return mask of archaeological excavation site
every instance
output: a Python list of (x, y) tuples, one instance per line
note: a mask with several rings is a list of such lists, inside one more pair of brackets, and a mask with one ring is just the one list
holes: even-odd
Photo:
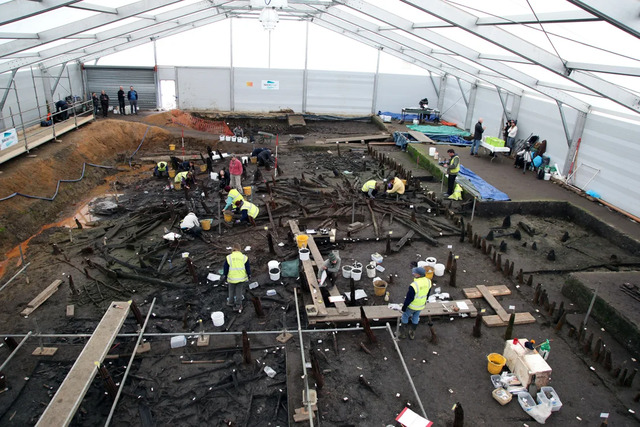
[(477, 2), (438, 0), (167, 0), (0, 1), (0, 322), (0, 426), (360, 426), (640, 426), (640, 284), (639, 63), (627, 52), (640, 50), (640, 6), (632, 0), (547, 2), (527, 0)]

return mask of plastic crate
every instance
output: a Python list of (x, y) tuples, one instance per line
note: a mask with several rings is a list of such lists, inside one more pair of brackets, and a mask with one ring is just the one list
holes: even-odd
[(486, 137), (485, 140), (486, 143), (495, 147), (504, 147), (505, 145), (505, 141), (499, 138), (495, 137)]

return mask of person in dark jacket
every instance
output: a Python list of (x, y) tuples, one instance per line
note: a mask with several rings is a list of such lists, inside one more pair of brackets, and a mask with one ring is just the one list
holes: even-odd
[(219, 173), (219, 188), (222, 189), (230, 185), (230, 176), (228, 172), (224, 169), (221, 169)]
[(109, 97), (106, 93), (104, 89), (103, 91), (102, 89), (100, 97), (100, 102), (103, 115), (106, 118), (108, 114), (109, 101)]
[(54, 116), (56, 119), (55, 118), (54, 122), (66, 120), (68, 119), (68, 112), (69, 106), (66, 100), (60, 100), (55, 103), (56, 110), (56, 114)]
[(137, 91), (134, 90), (133, 86), (130, 86), (130, 90), (128, 92), (127, 97), (130, 103), (131, 109), (131, 114), (138, 114), (138, 96)]
[(119, 90), (117, 93), (119, 106), (120, 114), (125, 115), (125, 94), (122, 86), (120, 86)]
[(474, 133), (474, 139), (471, 148), (471, 156), (478, 155), (478, 150), (481, 143), (483, 133), (486, 127), (482, 125), (484, 119), (479, 118), (475, 126)]
[(94, 116), (97, 116), (100, 103), (100, 101), (98, 97), (94, 91), (92, 94), (92, 99), (94, 111)]

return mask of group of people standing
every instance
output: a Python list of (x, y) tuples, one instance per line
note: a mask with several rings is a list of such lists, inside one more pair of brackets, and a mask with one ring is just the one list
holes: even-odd
[[(94, 111), (94, 115), (98, 115), (98, 108), (101, 109), (103, 117), (107, 118), (108, 114), (109, 104), (110, 98), (103, 89), (98, 97), (94, 91), (92, 94), (92, 98)], [(132, 114), (138, 115), (138, 94), (134, 87), (130, 85), (130, 89), (126, 94), (126, 98), (129, 102)], [(125, 93), (123, 88), (121, 85), (117, 93), (118, 103), (118, 110), (120, 114), (125, 115)]]

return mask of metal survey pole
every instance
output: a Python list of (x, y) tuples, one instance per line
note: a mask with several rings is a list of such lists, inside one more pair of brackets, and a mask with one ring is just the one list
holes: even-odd
[(218, 219), (218, 234), (221, 235), (221, 228), (222, 214), (220, 204), (220, 199), (219, 196), (217, 201)]
[(0, 292), (8, 285), (18, 276), (24, 271), (26, 270), (26, 269), (30, 264), (31, 263), (27, 263), (24, 267), (13, 276), (1, 287), (0, 288)]
[(472, 222), (474, 218), (475, 211), (477, 198), (474, 195), (474, 199), (472, 209), (471, 219), (470, 221)]
[(15, 82), (15, 78), (12, 81), (13, 88), (14, 86), (14, 91), (18, 108), (23, 134), (25, 146), (25, 151), (29, 152), (25, 126), (24, 125), (24, 121), (22, 113), (21, 107)]
[[(23, 252), (22, 247), (23, 246), (19, 245), (19, 249), (21, 261), (21, 265), (24, 265), (25, 262)], [(28, 276), (26, 272), (26, 265), (25, 267), (25, 273), (26, 283), (29, 284), (29, 280)]]
[(4, 363), (0, 366), (0, 370), (1, 372), (17, 352), (23, 345), (31, 335), (32, 333), (30, 330), (28, 333), (17, 346), (13, 351), (7, 358)]
[(597, 284), (599, 285), (595, 288), (593, 296), (589, 306), (582, 325), (586, 327), (588, 319), (589, 318), (596, 299), (598, 290), (600, 283)]
[(296, 305), (296, 311), (298, 327), (298, 332), (300, 344), (300, 348), (302, 363), (304, 383), (305, 384), (306, 400), (307, 401), (302, 404), (306, 404), (309, 417), (309, 425), (314, 427), (312, 406), (309, 399), (310, 395), (310, 391), (308, 381), (308, 376), (304, 351), (305, 351), (300, 320), (300, 314), (297, 291), (297, 288), (294, 288), (294, 297)]

